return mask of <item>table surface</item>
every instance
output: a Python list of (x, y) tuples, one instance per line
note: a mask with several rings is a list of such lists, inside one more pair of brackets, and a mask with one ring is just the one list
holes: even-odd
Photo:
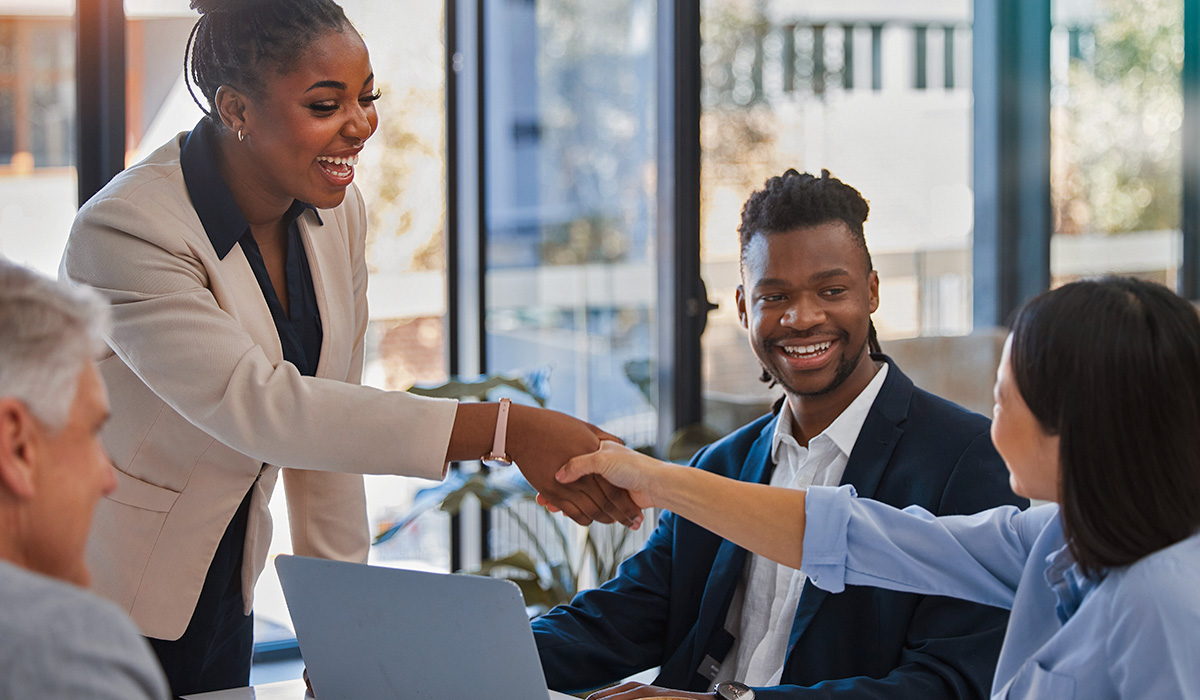
[[(303, 680), (291, 680), (249, 687), (184, 696), (184, 700), (298, 700), (313, 699), (312, 695), (307, 693)], [(550, 690), (550, 700), (576, 700), (574, 697)]]
[(184, 700), (296, 700), (313, 699), (312, 695), (308, 694), (303, 680), (296, 679), (292, 680), (249, 687), (184, 696)]

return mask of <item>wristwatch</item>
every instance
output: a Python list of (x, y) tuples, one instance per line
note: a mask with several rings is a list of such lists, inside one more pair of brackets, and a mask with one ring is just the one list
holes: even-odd
[(513, 461), (507, 453), (506, 444), (508, 417), (512, 400), (503, 397), (499, 402), (493, 446), (490, 452), (481, 457), (481, 461), (488, 467), (498, 467), (511, 465)]
[(714, 689), (716, 697), (720, 700), (754, 700), (755, 696), (755, 692), (749, 687), (742, 683), (735, 681), (724, 681), (717, 684)]

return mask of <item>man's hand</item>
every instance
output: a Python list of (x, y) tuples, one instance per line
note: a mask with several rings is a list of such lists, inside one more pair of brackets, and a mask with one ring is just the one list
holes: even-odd
[(587, 700), (630, 700), (652, 698), (665, 698), (691, 700), (715, 700), (715, 693), (699, 693), (675, 690), (633, 682), (628, 682), (596, 692), (588, 696)]
[(599, 450), (602, 439), (606, 444), (617, 439), (592, 425), (556, 411), (513, 405), (510, 416), (508, 452), (529, 482), (539, 493), (539, 502), (550, 504), (581, 525), (586, 525), (594, 521), (605, 523), (619, 522), (633, 528), (639, 527), (643, 519), (641, 510), (627, 492), (593, 476), (587, 476), (571, 483), (557, 481), (555, 475), (561, 467), (574, 457)]

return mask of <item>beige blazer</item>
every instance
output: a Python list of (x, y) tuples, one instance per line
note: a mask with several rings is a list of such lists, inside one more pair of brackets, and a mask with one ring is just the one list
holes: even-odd
[(305, 555), (362, 561), (369, 545), (361, 474), (398, 474), (440, 479), (457, 403), (360, 386), (367, 323), (365, 243), (366, 217), (361, 195), (354, 186), (337, 209), (302, 214), (299, 223), (312, 272), (324, 333), (316, 377), (304, 377), (285, 361), (268, 305), (239, 244), (221, 261), (213, 249), (187, 193), (179, 163), (182, 134), (116, 178), (81, 208), (72, 229), (59, 274), (99, 289), (113, 304), (114, 326), (107, 340), (111, 353), (100, 362), (113, 411), (102, 438), (118, 472), (118, 489), (98, 506), (87, 551), (95, 590), (126, 608), (146, 636), (173, 641), (186, 630), (219, 539), (247, 490), (253, 488), (242, 575), (246, 611), (251, 608), (254, 583), (265, 564), (272, 529), (267, 503), (282, 466), (294, 551)]

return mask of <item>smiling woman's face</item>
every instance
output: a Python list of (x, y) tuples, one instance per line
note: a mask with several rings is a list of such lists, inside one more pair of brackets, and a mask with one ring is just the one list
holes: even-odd
[(325, 209), (339, 205), (354, 177), (354, 164), (363, 144), (379, 126), (375, 106), (374, 77), (368, 52), (360, 36), (349, 27), (341, 31), (328, 31), (315, 38), (284, 72), (266, 76), (262, 92), (247, 96), (244, 131), (254, 170), (253, 181), (264, 189), (263, 196), (281, 200), (297, 199)]
[(1059, 501), (1060, 464), (1059, 437), (1047, 434), (1022, 397), (1016, 383), (1011, 364), (1011, 352), (1012, 338), (1010, 334), (1004, 347), (994, 389), (994, 408), (991, 435), (994, 444), (1009, 470), (1011, 488), (1017, 494), (1028, 498), (1052, 501)]

